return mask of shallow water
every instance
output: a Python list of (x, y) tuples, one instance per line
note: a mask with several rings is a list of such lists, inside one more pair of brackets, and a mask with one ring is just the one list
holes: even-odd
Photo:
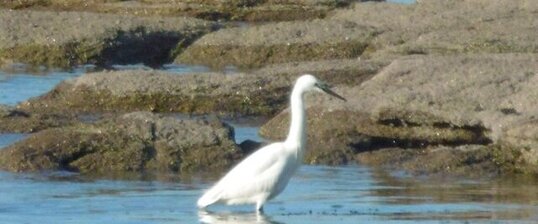
[(47, 92), (63, 80), (81, 75), (84, 71), (76, 70), (72, 72), (46, 72), (43, 74), (31, 74), (26, 72), (10, 73), (0, 71), (0, 104), (15, 105), (28, 99), (34, 97), (41, 95)]
[(360, 166), (330, 167), (320, 166), (304, 166), (292, 180), (285, 191), (279, 197), (265, 205), (265, 215), (255, 215), (252, 206), (237, 206), (233, 207), (219, 206), (211, 207), (209, 212), (196, 211), (195, 201), (209, 184), (213, 183), (214, 179), (171, 178), (166, 181), (148, 180), (96, 180), (69, 173), (50, 173), (16, 174), (0, 172), (0, 223), (195, 223), (199, 222), (210, 223), (418, 223), (460, 222), (483, 223), (532, 223), (538, 221), (537, 190), (532, 183), (515, 184), (511, 182), (442, 180), (438, 181), (424, 180), (414, 180), (408, 177), (394, 177), (382, 171), (376, 171)]
[(23, 139), (28, 135), (24, 134), (14, 133), (9, 133), (7, 134), (0, 134), (0, 149), (9, 145), (10, 144)]

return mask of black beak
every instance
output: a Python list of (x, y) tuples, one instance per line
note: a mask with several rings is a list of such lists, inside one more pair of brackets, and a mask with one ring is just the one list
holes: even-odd
[(329, 85), (325, 84), (315, 84), (316, 86), (317, 87), (321, 89), (322, 91), (339, 99), (344, 101), (348, 101), (346, 99), (338, 94), (331, 90)]

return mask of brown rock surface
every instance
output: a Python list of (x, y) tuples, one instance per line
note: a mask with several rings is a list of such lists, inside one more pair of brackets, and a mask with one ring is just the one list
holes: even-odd
[(136, 112), (123, 115), (119, 117), (98, 122), (94, 124), (77, 124), (65, 127), (48, 129), (37, 133), (0, 151), (0, 168), (11, 171), (64, 170), (78, 171), (84, 173), (99, 173), (133, 171), (186, 172), (221, 169), (229, 167), (238, 159), (242, 157), (242, 153), (233, 141), (233, 130), (217, 120), (181, 120), (171, 117), (165, 117), (145, 112)]

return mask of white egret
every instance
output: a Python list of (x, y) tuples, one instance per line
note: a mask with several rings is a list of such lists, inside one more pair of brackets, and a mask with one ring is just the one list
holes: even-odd
[(258, 150), (243, 160), (232, 169), (200, 198), (197, 203), (198, 208), (203, 208), (216, 203), (222, 203), (230, 205), (239, 204), (256, 204), (257, 211), (262, 211), (264, 203), (273, 198), (282, 192), (288, 183), (291, 177), (302, 163), (303, 159), (306, 141), (306, 114), (303, 96), (305, 92), (313, 90), (322, 91), (345, 101), (345, 99), (331, 90), (328, 85), (320, 81), (311, 75), (305, 74), (298, 78), (296, 82), (290, 97), (291, 105), (291, 123), (287, 139), (283, 142), (272, 143)]

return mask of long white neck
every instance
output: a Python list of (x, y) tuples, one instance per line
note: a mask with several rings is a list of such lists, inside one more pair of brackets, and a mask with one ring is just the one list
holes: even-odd
[(306, 115), (303, 97), (304, 89), (300, 86), (295, 86), (293, 90), (290, 98), (291, 106), (291, 123), (289, 132), (285, 144), (292, 146), (298, 150), (297, 155), (303, 156), (304, 152), (304, 148), (306, 143)]

